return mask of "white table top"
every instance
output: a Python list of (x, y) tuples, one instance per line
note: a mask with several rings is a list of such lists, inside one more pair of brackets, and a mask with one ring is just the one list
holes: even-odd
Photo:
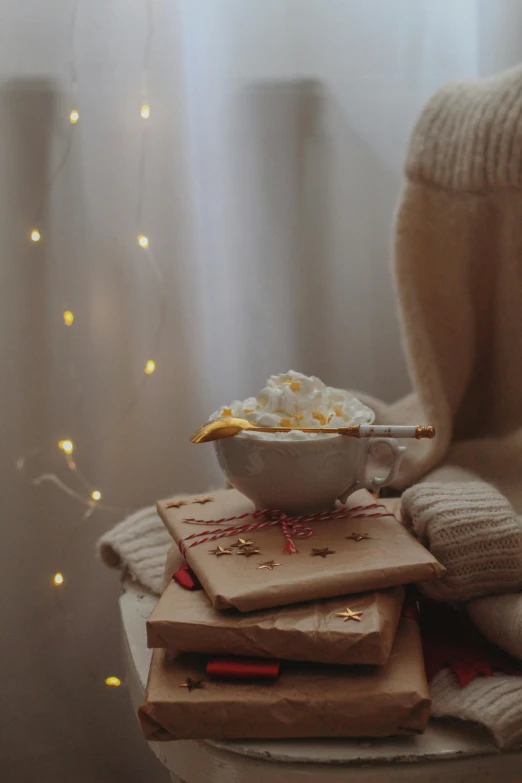
[[(331, 764), (356, 765), (367, 763), (406, 762), (438, 760), (498, 754), (487, 733), (479, 728), (454, 722), (450, 723), (432, 722), (423, 735), (373, 740), (348, 739), (288, 740), (252, 740), (220, 741), (208, 740), (203, 743), (234, 753), (265, 760), (310, 764), (325, 763)], [(145, 623), (156, 601), (156, 597), (132, 585), (126, 584), (120, 598), (120, 607), (125, 637), (130, 679), (129, 688), (136, 706), (143, 700), (152, 650), (147, 649)]]

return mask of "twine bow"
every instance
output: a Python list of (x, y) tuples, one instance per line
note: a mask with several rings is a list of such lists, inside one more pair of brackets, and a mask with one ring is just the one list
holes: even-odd
[[(280, 510), (256, 510), (239, 515), (227, 517), (215, 520), (204, 520), (192, 518), (182, 520), (187, 523), (201, 525), (221, 525), (231, 522), (237, 523), (228, 527), (212, 528), (190, 534), (177, 543), (183, 557), (189, 548), (205, 542), (211, 542), (224, 537), (233, 536), (256, 531), (279, 525), (286, 540), (284, 552), (290, 554), (299, 552), (292, 538), (307, 538), (313, 535), (313, 528), (307, 525), (313, 523), (344, 518), (365, 518), (391, 516), (390, 512), (382, 504), (374, 503), (348, 508), (344, 508), (298, 516), (291, 516)], [(252, 518), (252, 522), (236, 524), (247, 518)], [(376, 510), (384, 508), (384, 513)]]

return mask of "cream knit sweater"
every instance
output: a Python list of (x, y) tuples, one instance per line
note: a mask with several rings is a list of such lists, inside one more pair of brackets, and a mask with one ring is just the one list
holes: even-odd
[[(404, 489), (444, 463), (459, 467), (459, 480), (474, 473), (496, 485), (511, 501), (520, 514), (522, 508), (522, 65), (487, 80), (451, 84), (439, 90), (427, 105), (415, 128), (407, 157), (405, 185), (397, 217), (395, 247), (395, 277), (405, 346), (414, 393), (390, 406), (365, 398), (377, 412), (377, 420), (382, 423), (427, 422), (437, 425), (436, 440), (409, 444), (396, 485)], [(443, 478), (452, 479), (452, 469), (445, 469)]]
[(435, 600), (446, 601), (466, 601), (490, 594), (514, 592), (522, 589), (522, 517), (516, 514), (507, 499), (492, 486), (483, 481), (463, 483), (422, 482), (408, 489), (402, 497), (401, 515), (404, 523), (433, 554), (446, 569), (444, 576), (431, 583), (425, 582), (418, 585), (426, 595)]

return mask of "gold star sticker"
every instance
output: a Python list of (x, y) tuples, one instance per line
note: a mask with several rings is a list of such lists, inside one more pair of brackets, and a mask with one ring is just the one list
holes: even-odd
[(248, 547), (244, 546), (240, 551), (236, 552), (237, 555), (243, 555), (247, 557), (249, 557), (252, 555), (261, 553), (261, 550), (255, 547)]
[(276, 563), (274, 560), (270, 560), (262, 563), (258, 563), (258, 569), (262, 569), (273, 570), (276, 566), (280, 566), (281, 564)]
[(251, 547), (255, 546), (254, 542), (251, 540), (239, 538), (237, 542), (231, 545), (231, 546), (236, 548)]
[(214, 554), (219, 557), (219, 556), (226, 555), (231, 555), (233, 554), (232, 549), (228, 548), (224, 548), (218, 545), (217, 545), (215, 549), (211, 550), (209, 550), (209, 553)]
[(198, 503), (202, 505), (209, 502), (211, 502), (215, 499), (211, 496), (202, 496), (200, 497), (194, 498), (191, 503)]
[(358, 611), (354, 612), (351, 609), (347, 608), (344, 612), (340, 613), (336, 613), (336, 616), (339, 617), (344, 618), (344, 622), (352, 620), (359, 622), (361, 621), (361, 617), (364, 613), (362, 611)]
[(179, 508), (182, 506), (187, 504), (187, 500), (175, 500), (167, 503), (166, 507), (169, 508)]
[(346, 537), (348, 539), (354, 540), (354, 541), (358, 542), (362, 540), (367, 540), (371, 538), (371, 536), (367, 533), (360, 533), (352, 532), (351, 535)]
[(202, 689), (205, 687), (205, 683), (203, 679), (199, 679), (199, 680), (191, 678), (192, 677), (187, 677), (186, 682), (178, 687), (187, 688), (189, 692), (195, 689)]
[(325, 548), (312, 548), (311, 552), (310, 553), (311, 556), (319, 556), (323, 558), (326, 558), (326, 556), (331, 554), (335, 554), (335, 550), (331, 550), (327, 547), (323, 547)]

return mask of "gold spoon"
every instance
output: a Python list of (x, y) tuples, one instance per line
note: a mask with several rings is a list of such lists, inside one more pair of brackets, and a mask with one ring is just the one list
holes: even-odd
[(225, 417), (210, 421), (197, 430), (190, 438), (191, 443), (201, 443), (231, 437), (244, 430), (248, 430), (271, 433), (297, 431), (310, 433), (337, 434), (358, 438), (379, 437), (419, 438), (432, 438), (436, 435), (434, 426), (410, 425), (395, 425), (397, 426), (364, 424), (349, 425), (341, 427), (275, 427), (256, 425), (244, 419), (233, 417)]

